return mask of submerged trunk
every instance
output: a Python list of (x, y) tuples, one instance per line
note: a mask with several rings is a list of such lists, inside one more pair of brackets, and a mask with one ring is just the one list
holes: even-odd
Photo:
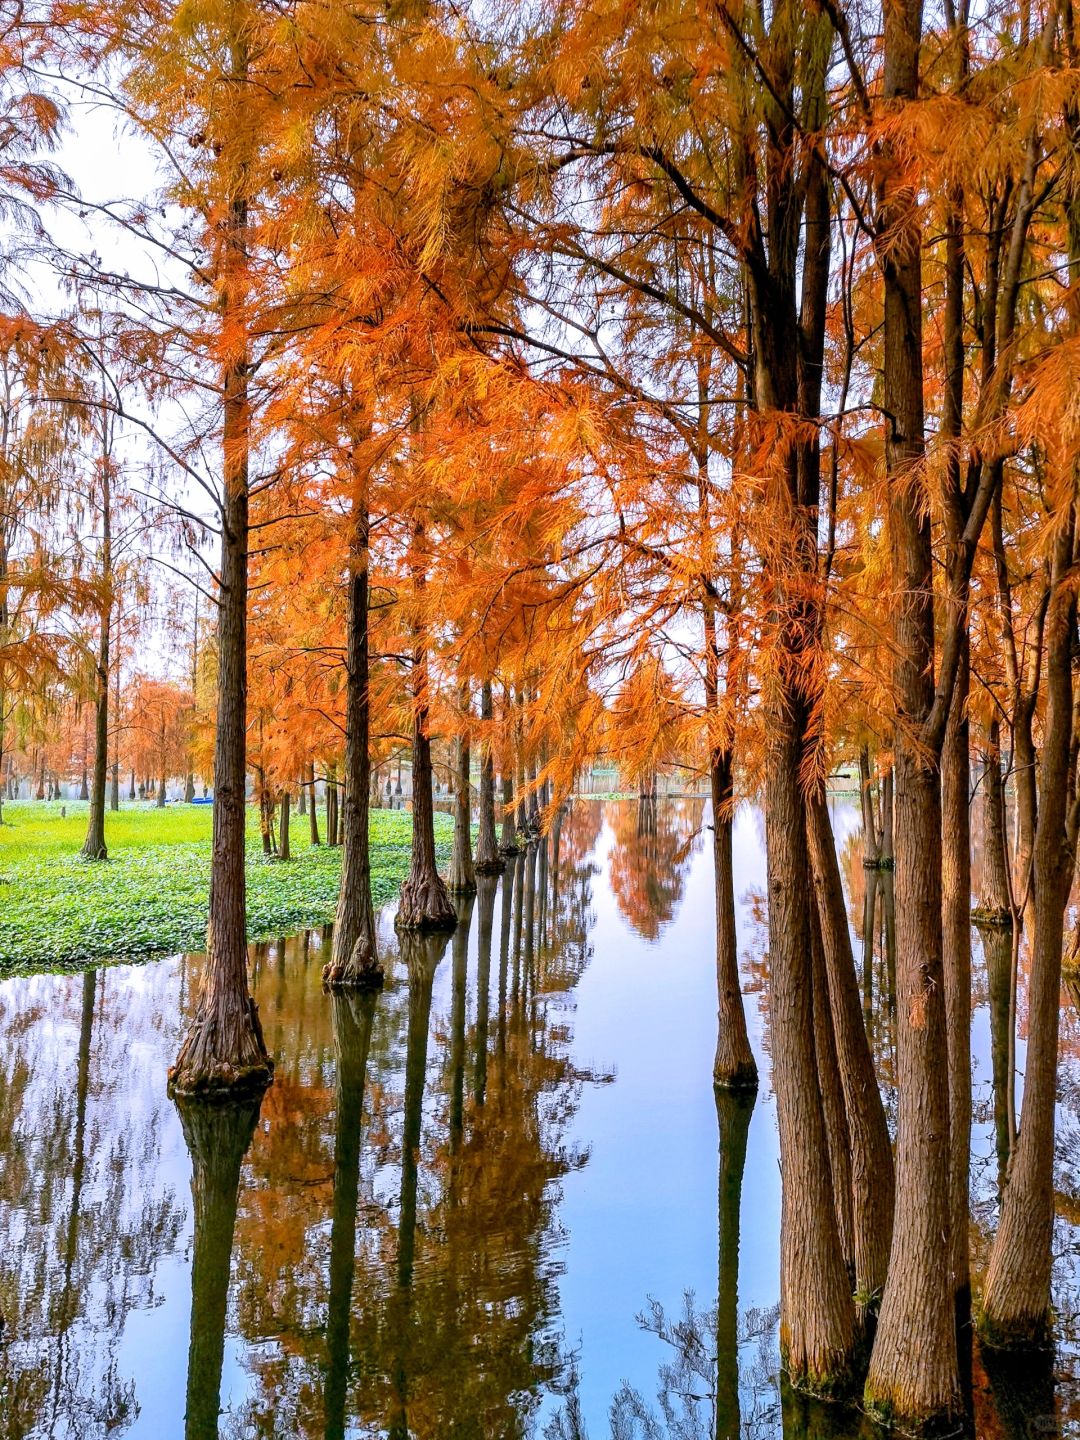
[(840, 1249), (851, 1284), (856, 1273), (851, 1162), (851, 1139), (838, 1063), (819, 915), (815, 904), (810, 911), (811, 947), (811, 972), (814, 1043), (827, 1142), (827, 1156)]
[(1022, 1121), (1008, 1176), (997, 1235), (992, 1250), (983, 1300), (984, 1338), (998, 1346), (1027, 1345), (1045, 1342), (1049, 1325), (1052, 1234), (1054, 1209), (1053, 1164), (1061, 969), (1065, 912), (1072, 876), (1075, 840), (1070, 813), (1070, 759), (1073, 718), (1072, 654), (1076, 617), (1076, 597), (1071, 581), (1074, 524), (1072, 515), (1057, 542), (1047, 620), (1046, 710), (1040, 772), (1037, 825), (1033, 849), (1035, 921), (1029, 985), (1029, 1035), (1024, 1078)]
[[(855, 1289), (864, 1326), (879, 1304), (887, 1273), (893, 1222), (894, 1180), (892, 1148), (861, 1007), (839, 867), (826, 798), (819, 788), (808, 798), (807, 823), (834, 1033), (851, 1143), (851, 1173), (855, 1259)], [(865, 941), (872, 947), (872, 899)], [(871, 895), (879, 877), (871, 872), (866, 890)]]
[(437, 870), (434, 830), (430, 739), (427, 733), (426, 675), (424, 658), (419, 656), (415, 665), (414, 721), (412, 783), (413, 823), (410, 873), (402, 885), (396, 924), (400, 930), (453, 930), (457, 923), (456, 913), (445, 885)]
[[(454, 773), (454, 828), (453, 847), (447, 885), (450, 891), (457, 894), (475, 894), (476, 880), (472, 856), (471, 827), (470, 747), (466, 733), (457, 738)], [(467, 714), (469, 709), (467, 689), (462, 690), (462, 710)]]
[(958, 1325), (965, 1328), (970, 1322), (969, 1235), (971, 1115), (971, 1004), (970, 833), (969, 810), (970, 765), (967, 708), (969, 677), (968, 647), (965, 643), (954, 689), (942, 756), (942, 897), (943, 945), (949, 1097), (950, 1267)]
[(481, 764), (479, 802), (479, 826), (475, 862), (475, 870), (478, 875), (500, 873), (506, 864), (500, 854), (496, 831), (494, 758), (490, 732), (493, 716), (492, 686), (490, 680), (484, 680), (481, 694), (481, 719), (485, 726), (481, 750)]
[(713, 1073), (714, 1085), (735, 1089), (744, 1088), (757, 1089), (758, 1071), (748, 1037), (738, 964), (738, 944), (736, 924), (732, 843), (733, 817), (733, 795), (731, 757), (728, 752), (716, 752), (711, 767), (711, 780), (713, 815), (713, 850), (716, 916), (716, 959), (718, 1002), (718, 1031)]
[(499, 845), (500, 855), (511, 856), (519, 854), (514, 812), (513, 780), (510, 774), (504, 770), (501, 780), (503, 814), (502, 827)]
[[(345, 772), (342, 874), (334, 928), (332, 958), (322, 974), (327, 985), (378, 985), (384, 977), (377, 950), (369, 848), (370, 767), (369, 632), (369, 524), (366, 483), (360, 487), (355, 501), (351, 569), (348, 589)], [(311, 807), (313, 824), (315, 807)]]
[(982, 892), (980, 896), (980, 908), (986, 919), (1002, 924), (1011, 922), (1011, 904), (1006, 846), (1006, 825), (1005, 796), (1001, 768), (1000, 725), (995, 716), (987, 726), (982, 784)]
[(881, 840), (879, 836), (875, 819), (874, 792), (874, 781), (870, 770), (868, 746), (862, 745), (859, 755), (860, 790), (863, 825), (863, 858), (865, 864), (876, 865), (881, 857)]

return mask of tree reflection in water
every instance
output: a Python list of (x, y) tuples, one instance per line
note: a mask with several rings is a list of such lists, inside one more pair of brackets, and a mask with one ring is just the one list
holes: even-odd
[[(643, 1318), (662, 1355), (658, 1392), (634, 1370), (633, 1385), (584, 1416), (575, 1399), (578, 1333), (563, 1335), (565, 1225), (606, 1213), (594, 1206), (591, 1183), (569, 1186), (589, 1157), (574, 1128), (600, 1138), (595, 1205), (615, 1204), (604, 1097), (578, 1115), (586, 1088), (610, 1077), (574, 1063), (574, 1045), (607, 1056), (612, 1027), (587, 1029), (611, 999), (613, 986), (640, 974), (644, 996), (619, 991), (619, 1001), (652, 1015), (655, 954), (647, 949), (668, 924), (692, 942), (705, 891), (691, 866), (706, 815), (698, 801), (581, 803), (558, 813), (551, 832), (510, 864), (501, 880), (484, 876), (452, 942), (407, 936), (401, 951), (385, 916), (381, 941), (388, 982), (379, 997), (324, 996), (319, 980), (330, 929), (253, 946), (250, 959), (268, 1043), (279, 1061), (256, 1122), (255, 1112), (174, 1110), (159, 1083), (203, 962), (197, 955), (149, 966), (0, 983), (0, 1440), (103, 1440), (120, 1434), (409, 1438), (583, 1436), (588, 1425), (594, 1440), (772, 1440), (855, 1435), (862, 1422), (849, 1412), (817, 1408), (780, 1389), (775, 1311), (757, 1206), (772, 1194), (773, 1116), (765, 1071), (753, 1123), (748, 1102), (721, 1096), (716, 1109), (718, 1250), (714, 1307), (709, 1266), (693, 1272), (706, 1303)], [(1068, 1374), (1080, 1349), (1080, 1293), (1069, 1255), (1080, 1223), (1080, 1022), (1068, 1011), (1062, 1023), (1057, 1395), (1051, 1370), (1033, 1364), (1017, 1377), (975, 1359), (973, 1400), (976, 1434), (1004, 1438), (1053, 1433), (1080, 1415), (1080, 1397)], [(1001, 1048), (1009, 956), (985, 936), (975, 994), (987, 1043), (978, 1103), (985, 1162), (975, 1173), (977, 1241), (991, 1226), (1007, 1153), (1007, 1058)], [(891, 875), (864, 871), (854, 843), (844, 856), (854, 931), (861, 949), (868, 1027), (887, 1090), (894, 1040)], [(696, 1083), (680, 1062), (686, 1031), (665, 1038), (650, 1028), (641, 1082)], [(711, 1011), (711, 911), (702, 924), (702, 1011)], [(756, 1228), (745, 1233), (739, 1282), (739, 1209), (745, 1166)], [(634, 1151), (647, 1164), (662, 1126), (633, 1128)], [(744, 959), (748, 983), (768, 984), (767, 960)], [(754, 939), (754, 898), (743, 901), (743, 948)], [(694, 1196), (671, 1219), (690, 1233)], [(681, 1266), (664, 1274), (676, 1294), (689, 1277)], [(625, 1320), (646, 1300), (645, 1285), (626, 1304)], [(595, 961), (578, 1015), (577, 985)], [(595, 894), (601, 855), (609, 894)]]

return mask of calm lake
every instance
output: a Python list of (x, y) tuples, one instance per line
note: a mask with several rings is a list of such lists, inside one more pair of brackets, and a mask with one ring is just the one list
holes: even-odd
[[(388, 983), (378, 998), (328, 999), (320, 985), (329, 932), (312, 931), (252, 949), (253, 983), (277, 1077), (260, 1104), (183, 1116), (166, 1095), (165, 1081), (199, 978), (200, 956), (0, 983), (0, 1437), (416, 1436), (663, 1437), (856, 1435), (856, 1420), (834, 1425), (782, 1398), (776, 1372), (780, 1172), (768, 1053), (764, 835), (757, 811), (740, 811), (734, 842), (744, 993), (763, 1083), (754, 1106), (714, 1099), (715, 992), (710, 811), (704, 800), (575, 801), (546, 845), (532, 850), (464, 907), (455, 936), (399, 945), (389, 912), (379, 922)], [(1056, 1390), (1036, 1361), (1011, 1385), (972, 1366), (979, 1436), (1080, 1435), (1075, 1336), (1080, 1305), (1080, 1025), (1066, 993), (1059, 1126), (1058, 1321), (1062, 1336)], [(995, 1223), (999, 1140), (1006, 1122), (1000, 980), (1009, 963), (976, 947), (974, 1209), (977, 1238)], [(865, 887), (855, 807), (837, 803), (833, 811), (873, 1044), (887, 1085), (892, 1043), (887, 906), (876, 904), (866, 948)]]

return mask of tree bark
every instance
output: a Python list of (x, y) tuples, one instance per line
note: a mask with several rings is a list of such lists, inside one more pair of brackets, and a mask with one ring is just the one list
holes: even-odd
[[(323, 973), (323, 982), (332, 987), (342, 985), (365, 986), (382, 984), (383, 970), (378, 956), (371, 882), (369, 831), (370, 784), (369, 599), (369, 519), (366, 475), (358, 485), (354, 502), (351, 571), (348, 584), (346, 677), (345, 774), (342, 874), (334, 928), (332, 958)], [(314, 823), (314, 802), (311, 811)]]
[(969, 732), (967, 709), (969, 678), (969, 646), (965, 639), (953, 693), (942, 756), (942, 875), (943, 943), (949, 1095), (950, 1266), (958, 1326), (965, 1329), (970, 1323), (971, 1301), (969, 1263), (970, 1161), (972, 1093), (971, 1078), (971, 895), (969, 801), (970, 779)]
[(315, 773), (314, 760), (307, 767), (307, 784), (309, 792), (309, 829), (310, 843), (314, 848), (320, 845), (320, 839), (317, 810)]
[[(890, 1263), (866, 1388), (867, 1405), (896, 1423), (916, 1429), (948, 1420), (960, 1412), (961, 1398), (950, 1260), (949, 1101), (942, 945), (940, 757), (928, 756), (922, 730), (934, 700), (933, 564), (930, 519), (917, 474), (924, 452), (921, 237), (913, 190), (888, 146), (883, 146), (878, 256), (884, 273), (884, 400), (894, 614), (896, 722), (894, 818), (896, 847), (898, 1135), (896, 1157), (896, 1205)], [(894, 111), (918, 97), (922, 0), (901, 0), (885, 10), (883, 95)]]
[(485, 727), (481, 748), (481, 764), (479, 802), (479, 826), (475, 862), (476, 875), (500, 873), (505, 867), (505, 861), (500, 853), (496, 832), (494, 755), (490, 732), (493, 716), (492, 686), (489, 679), (482, 682), (481, 699), (481, 719)]
[(819, 913), (815, 904), (810, 912), (812, 1004), (814, 1032), (814, 1044), (825, 1125), (828, 1163), (840, 1248), (849, 1281), (853, 1288), (856, 1269), (851, 1154), (852, 1147), (838, 1062)]
[(982, 892), (980, 896), (980, 907), (987, 919), (1002, 924), (1012, 924), (1006, 837), (1005, 796), (1001, 768), (1000, 725), (996, 715), (987, 725), (982, 783)]
[(108, 727), (110, 672), (110, 625), (112, 606), (111, 494), (108, 463), (102, 465), (102, 552), (101, 559), (103, 592), (100, 615), (99, 645), (95, 673), (95, 718), (93, 776), (89, 794), (90, 804), (87, 834), (81, 852), (82, 858), (90, 861), (106, 860), (108, 856), (104, 830), (108, 760)]
[(520, 853), (517, 838), (512, 775), (505, 769), (501, 779), (503, 814), (502, 827), (499, 845), (500, 854), (505, 857), (514, 856)]
[(277, 852), (280, 860), (287, 861), (291, 859), (290, 838), (290, 822), (291, 796), (289, 790), (283, 790), (279, 806), (279, 828)]
[[(169, 1076), (172, 1091), (181, 1096), (260, 1090), (271, 1081), (273, 1066), (267, 1054), (255, 1003), (247, 991), (245, 829), (249, 468), (250, 421), (247, 354), (224, 362), (224, 485), (217, 636), (218, 646), (217, 724), (215, 737), (213, 835), (206, 959), (195, 1016)], [(227, 316), (242, 304), (246, 257), (247, 201), (240, 192), (228, 206), (225, 270), (221, 306)], [(232, 74), (241, 85), (247, 78), (247, 44), (236, 38), (231, 47)]]
[(716, 751), (710, 769), (713, 817), (713, 851), (716, 916), (716, 957), (718, 1008), (717, 1042), (713, 1070), (714, 1085), (730, 1089), (757, 1089), (758, 1070), (748, 1037), (738, 964), (738, 945), (736, 924), (732, 843), (733, 819), (733, 790), (730, 752)]
[(1035, 922), (1029, 985), (1029, 1032), (1021, 1123), (1016, 1149), (1011, 1161), (997, 1234), (993, 1245), (983, 1299), (982, 1331), (986, 1342), (999, 1347), (1041, 1344), (1048, 1336), (1053, 1216), (1053, 1164), (1061, 968), (1064, 933), (1064, 918), (1075, 857), (1075, 837), (1070, 776), (1073, 715), (1072, 657), (1076, 624), (1076, 595), (1071, 579), (1075, 519), (1070, 501), (1070, 514), (1057, 539), (1047, 620), (1046, 708), (1033, 858), (1035, 877)]
[[(880, 1302), (887, 1274), (894, 1212), (894, 1172), (891, 1142), (861, 1008), (841, 878), (825, 793), (819, 788), (812, 792), (807, 804), (807, 825), (830, 1004), (850, 1139), (855, 1261), (854, 1285), (860, 1320), (865, 1331)], [(879, 877), (868, 876), (868, 892)]]
[(415, 678), (412, 784), (413, 823), (410, 873), (403, 884), (395, 923), (399, 930), (453, 930), (457, 923), (456, 913), (445, 885), (437, 870), (433, 819), (432, 772), (430, 741), (427, 731), (427, 692), (426, 657), (418, 650), (414, 663)]
[[(453, 846), (447, 884), (448, 891), (457, 894), (476, 894), (476, 879), (472, 856), (471, 821), (470, 746), (465, 731), (456, 740), (454, 775), (454, 829)], [(462, 686), (461, 705), (464, 718), (469, 718), (468, 687)]]

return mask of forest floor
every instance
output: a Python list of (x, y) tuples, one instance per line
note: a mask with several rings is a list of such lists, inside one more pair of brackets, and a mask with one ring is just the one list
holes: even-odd
[[(124, 804), (119, 812), (105, 815), (109, 861), (89, 864), (78, 857), (88, 824), (86, 803), (62, 802), (6, 802), (0, 827), (0, 975), (76, 968), (92, 960), (142, 959), (158, 954), (201, 949), (205, 941), (210, 869), (212, 807), (176, 804), (160, 809), (149, 803)], [(290, 835), (292, 859), (287, 862), (264, 859), (255, 809), (250, 808), (247, 843), (248, 929), (250, 939), (269, 938), (333, 919), (341, 871), (341, 848), (310, 846), (307, 818), (294, 816)], [(412, 816), (405, 811), (371, 810), (372, 889), (376, 906), (394, 898), (409, 869)], [(451, 816), (435, 814), (440, 867), (448, 861), (454, 826)], [(325, 813), (320, 811), (320, 833), (325, 837)]]

